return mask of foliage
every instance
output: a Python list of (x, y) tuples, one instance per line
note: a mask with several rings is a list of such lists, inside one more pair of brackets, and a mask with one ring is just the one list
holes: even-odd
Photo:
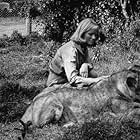
[(0, 48), (5, 48), (15, 45), (23, 45), (24, 43), (24, 37), (16, 30), (14, 31), (13, 32), (9, 38), (8, 36), (4, 34), (2, 38), (0, 40)]
[[(4, 35), (2, 40), (8, 43), (8, 45), (2, 45), (2, 48), (0, 48), (1, 57), (0, 61), (1, 65), (0, 70), (1, 71), (0, 76), (1, 83), (0, 92), (0, 101), (1, 103), (0, 110), (1, 123), (10, 122), (18, 120), (22, 115), (28, 105), (29, 101), (45, 87), (45, 83), (48, 75), (48, 66), (57, 49), (62, 45), (53, 41), (48, 42), (41, 36), (35, 32), (28, 36), (23, 36), (17, 32), (13, 32), (15, 33), (10, 37)], [(90, 56), (94, 65), (95, 70), (97, 71), (98, 75), (107, 75), (129, 66), (135, 63), (139, 64), (140, 55), (139, 52), (139, 47), (140, 43), (139, 38), (139, 30), (140, 21), (138, 20), (131, 21), (130, 25), (124, 29), (121, 30), (121, 24), (118, 19), (117, 27), (114, 23), (115, 30), (108, 32), (108, 27), (109, 29), (113, 26), (108, 26), (113, 22), (109, 21), (109, 24), (104, 24), (103, 26), (104, 32), (107, 37), (103, 44), (98, 44), (95, 48), (91, 48), (90, 52)], [(88, 122), (81, 126), (75, 126), (61, 131), (60, 128), (51, 131), (51, 127), (46, 126), (44, 129), (34, 130), (29, 136), (31, 139), (38, 138), (42, 139), (55, 138), (55, 137), (61, 140), (59, 136), (63, 134), (62, 140), (71, 139), (72, 140), (81, 139), (91, 139), (91, 140), (96, 138), (100, 140), (104, 139), (119, 140), (135, 140), (139, 138), (139, 134), (136, 129), (133, 128), (134, 124), (131, 124), (131, 122), (119, 122), (115, 117), (113, 125), (110, 121), (112, 118), (107, 119), (99, 117), (97, 121)], [(6, 54), (1, 53), (3, 49), (7, 50)], [(13, 135), (14, 130), (10, 133), (9, 135)], [(25, 42), (21, 46), (21, 41)]]
[[(135, 21), (131, 21), (130, 26), (126, 27), (122, 30), (121, 31), (120, 26), (117, 26), (114, 31), (114, 33), (109, 32), (105, 32), (107, 37), (103, 44), (99, 44), (94, 48), (92, 48), (89, 52), (94, 65), (97, 65), (97, 69), (95, 66), (95, 69), (100, 70), (99, 65), (104, 67), (104, 72), (102, 73), (106, 74), (111, 73), (125, 67), (126, 68), (130, 65), (135, 64), (135, 63), (139, 64), (140, 54), (139, 55), (140, 50), (139, 48), (140, 44), (139, 31), (140, 30), (139, 27), (140, 21), (138, 20), (133, 20)], [(106, 31), (105, 29), (104, 31)], [(109, 66), (111, 67), (108, 67)]]
[[(94, 1), (90, 0), (79, 0), (81, 1), (75, 0), (40, 0), (22, 0), (18, 1), (16, 0), (12, 2), (11, 0), (3, 0), (7, 2), (10, 2), (11, 5), (13, 5), (13, 12), (18, 13), (19, 13), (23, 16), (27, 16), (27, 12), (29, 12), (31, 17), (31, 18), (35, 19), (38, 15), (41, 18), (36, 22), (38, 23), (40, 27), (40, 22), (44, 24), (45, 26), (44, 34), (46, 38), (47, 41), (53, 40), (59, 42), (61, 42), (69, 39), (69, 38), (72, 34), (76, 28), (77, 24), (84, 18), (87, 17), (91, 17), (104, 28), (108, 38), (108, 33), (115, 33), (116, 31), (116, 27), (119, 27), (122, 31), (123, 24), (125, 24), (125, 19), (122, 13), (122, 8), (120, 2), (120, 0), (103, 0), (105, 1), (99, 0)], [(134, 2), (131, 0), (129, 0), (127, 4), (127, 9), (128, 13), (132, 18), (139, 14), (138, 10), (140, 6), (137, 0)]]
[(25, 39), (25, 43), (26, 45), (30, 45), (38, 42), (41, 42), (42, 38), (43, 39), (41, 35), (37, 32), (32, 32), (32, 33), (26, 36)]
[(0, 48), (4, 48), (9, 46), (9, 44), (8, 40), (9, 40), (8, 36), (4, 34), (3, 36), (4, 37), (0, 39)]
[(22, 46), (25, 45), (30, 45), (35, 44), (39, 42), (41, 42), (41, 41), (43, 38), (40, 34), (36, 32), (32, 32), (31, 34), (26, 36), (22, 36), (22, 34), (17, 31), (19, 30), (14, 30), (10, 37), (8, 37), (8, 36), (4, 34), (2, 38), (0, 40), (0, 48), (4, 48), (16, 45)]
[[(118, 0), (101, 0), (91, 1), (81, 0), (80, 2), (77, 0), (71, 1), (73, 0), (34, 0), (32, 6), (38, 9), (42, 14), (37, 23), (40, 24), (41, 21), (45, 26), (44, 36), (39, 35), (36, 31), (27, 36), (23, 36), (15, 30), (9, 38), (6, 34), (0, 40), (0, 64), (0, 83), (0, 113), (1, 123), (17, 121), (22, 115), (28, 105), (35, 95), (39, 93), (45, 86), (48, 73), (48, 66), (56, 51), (62, 44), (54, 41), (66, 41), (71, 36), (77, 25), (84, 17), (92, 17), (96, 22), (102, 26), (103, 36), (102, 40), (103, 44), (99, 42), (97, 46), (89, 50), (91, 59), (94, 64), (94, 68), (98, 75), (108, 75), (121, 69), (126, 68), (134, 64), (140, 64), (140, 26), (139, 13), (135, 12), (135, 19), (131, 21), (128, 26), (124, 26), (124, 18), (121, 12), (120, 4)], [(59, 130), (58, 134), (54, 134), (57, 129), (51, 131), (47, 126), (44, 130), (37, 130), (29, 137), (36, 138), (48, 138), (48, 135), (52, 137), (57, 135), (57, 137), (63, 133), (64, 133), (63, 140), (69, 139), (73, 140), (78, 139), (104, 139), (127, 140), (139, 139), (139, 137), (136, 129), (133, 129), (131, 122), (120, 122), (114, 118), (115, 122), (113, 124), (104, 118), (98, 118), (97, 121), (88, 122), (81, 126), (76, 126), (63, 130), (63, 132)], [(16, 0), (15, 10), (17, 14), (20, 9), (26, 11), (29, 5), (23, 5)], [(110, 121), (113, 118), (109, 118)], [(32, 15), (33, 17), (37, 15)]]
[(14, 33), (11, 34), (10, 40), (15, 43), (17, 43), (21, 45), (20, 43), (22, 43), (23, 38), (21, 34), (17, 32), (19, 31), (16, 30), (12, 32)]
[(41, 18), (41, 22), (46, 25), (45, 32), (46, 38), (49, 40), (53, 39), (53, 40), (61, 42), (68, 39), (72, 34), (76, 28), (77, 24), (83, 19), (87, 17), (91, 17), (105, 29), (106, 27), (106, 33), (111, 32), (115, 32), (116, 30), (116, 24), (118, 28), (122, 28), (124, 26), (122, 26), (125, 22), (125, 20), (122, 14), (122, 9), (120, 3), (120, 1), (116, 0), (106, 0), (102, 1), (100, 0), (94, 1), (90, 0), (86, 1), (86, 0), (79, 1), (75, 0), (76, 1), (68, 0), (62, 1), (58, 0), (54, 1), (55, 0), (39, 0), (41, 1), (34, 0), (38, 8), (42, 14)]

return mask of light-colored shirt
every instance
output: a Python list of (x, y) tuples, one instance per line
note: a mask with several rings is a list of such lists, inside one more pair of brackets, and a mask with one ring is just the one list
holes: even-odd
[[(89, 60), (88, 50), (86, 46), (83, 50), (81, 47), (82, 46), (72, 41), (70, 41), (68, 42), (58, 49), (55, 55), (55, 56), (51, 62), (49, 68), (50, 66), (50, 71), (51, 71), (59, 77), (57, 80), (56, 82), (56, 80), (52, 78), (55, 82), (56, 83), (62, 83), (59, 81), (63, 81), (62, 79), (68, 80), (67, 81), (71, 84), (77, 84), (82, 81), (84, 82), (84, 77), (81, 77), (79, 74), (79, 70), (82, 64), (85, 63), (89, 63), (90, 59)], [(52, 83), (51, 81), (48, 82)]]

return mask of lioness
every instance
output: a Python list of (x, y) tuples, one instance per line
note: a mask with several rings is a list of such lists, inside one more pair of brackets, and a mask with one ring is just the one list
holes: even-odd
[(75, 123), (76, 122), (84, 122), (85, 120), (89, 120), (94, 118), (95, 117), (106, 107), (110, 108), (111, 111), (116, 115), (122, 114), (134, 109), (134, 100), (136, 96), (135, 93), (135, 89), (137, 88), (138, 82), (138, 75), (137, 73), (130, 70), (123, 70), (116, 73), (114, 73), (107, 78), (101, 81), (86, 88), (79, 88), (67, 86), (64, 86), (61, 88), (56, 89), (45, 93), (45, 89), (41, 94), (40, 92), (41, 96), (37, 96), (33, 101), (31, 105), (30, 105), (21, 119), (24, 123), (26, 123), (30, 121), (35, 126), (40, 127), (51, 122), (52, 121), (58, 121), (62, 119), (65, 120), (66, 123), (71, 122)]

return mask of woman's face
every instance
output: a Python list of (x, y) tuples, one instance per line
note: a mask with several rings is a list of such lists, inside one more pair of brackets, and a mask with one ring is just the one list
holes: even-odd
[(95, 29), (91, 29), (91, 30), (86, 32), (83, 34), (83, 38), (86, 42), (86, 44), (90, 46), (95, 44), (98, 38), (98, 31), (99, 33), (98, 29), (99, 28)]

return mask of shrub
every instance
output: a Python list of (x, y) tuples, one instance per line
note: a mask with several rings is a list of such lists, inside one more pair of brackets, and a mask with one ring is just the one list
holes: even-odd
[(25, 39), (25, 44), (28, 45), (35, 44), (41, 41), (42, 40), (42, 36), (37, 32), (32, 32), (32, 33), (26, 36)]
[(16, 44), (23, 45), (23, 36), (16, 30), (14, 31), (13, 32), (10, 37), (10, 41), (12, 45), (18, 45)]
[(0, 48), (5, 48), (9, 46), (10, 45), (7, 39), (0, 39)]

